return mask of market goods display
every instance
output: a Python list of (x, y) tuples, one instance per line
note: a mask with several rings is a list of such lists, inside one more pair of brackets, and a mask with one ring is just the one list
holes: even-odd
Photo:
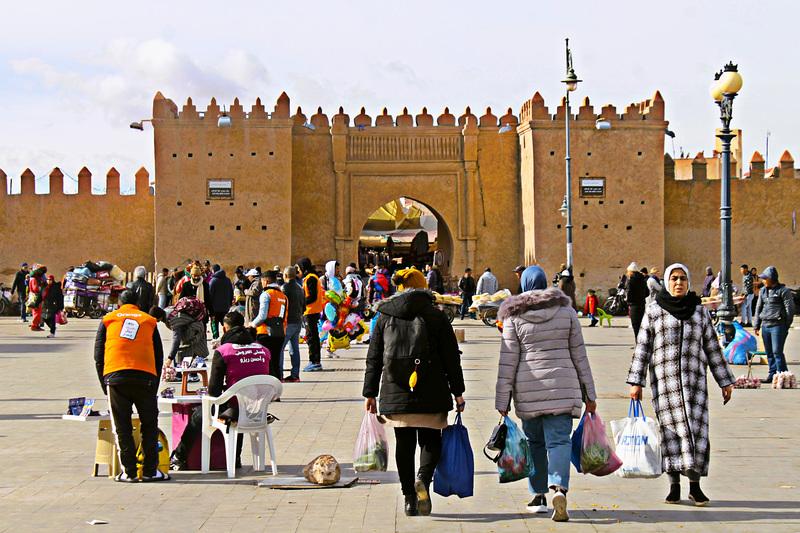
[(779, 372), (773, 376), (772, 389), (793, 389), (797, 388), (797, 380), (795, 375), (791, 372), (785, 371), (787, 372)]
[(118, 297), (126, 288), (120, 284), (124, 279), (124, 271), (108, 262), (94, 262), (88, 261), (81, 266), (65, 274), (64, 306), (66, 310), (74, 312), (79, 318), (87, 313), (93, 317), (98, 317), (104, 312), (115, 310), (118, 306), (117, 301)]
[(463, 299), (459, 296), (451, 294), (441, 294), (437, 292), (433, 291), (432, 292), (435, 298), (435, 303), (440, 304), (455, 304), (460, 305), (463, 303)]
[(479, 306), (488, 304), (501, 302), (512, 295), (508, 289), (502, 289), (493, 294), (484, 293), (473, 297), (472, 305), (469, 310), (472, 312), (477, 312)]
[(738, 389), (756, 389), (761, 388), (761, 384), (760, 380), (755, 378), (749, 377), (742, 375), (736, 381), (733, 385), (733, 388)]

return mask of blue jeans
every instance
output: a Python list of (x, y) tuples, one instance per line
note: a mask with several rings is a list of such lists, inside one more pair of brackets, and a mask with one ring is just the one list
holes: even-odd
[(298, 323), (294, 324), (287, 324), (284, 338), (284, 342), (279, 356), (281, 372), (284, 367), (284, 350), (287, 344), (289, 344), (289, 348), (291, 363), (291, 369), (290, 376), (293, 378), (299, 378), (301, 359), (299, 345), (299, 337), (302, 326), (302, 323)]
[(568, 489), (570, 474), (570, 467), (572, 419), (571, 413), (556, 415), (545, 415), (522, 421), (522, 428), (527, 438), (533, 461), (534, 473), (528, 478), (531, 494), (548, 494), (548, 487), (559, 486)]
[(788, 334), (788, 327), (781, 325), (776, 326), (762, 326), (761, 332), (768, 361), (769, 365), (769, 376), (771, 377), (776, 373), (788, 370), (784, 354), (784, 346), (786, 338)]
[(462, 293), (462, 303), (460, 311), (460, 317), (462, 320), (467, 316), (472, 314), (468, 311), (472, 304), (473, 293)]
[(161, 309), (165, 309), (168, 306), (170, 295), (160, 294), (158, 296), (158, 305)]
[(754, 297), (754, 294), (747, 294), (745, 300), (741, 305), (741, 324), (746, 324), (752, 322), (752, 301)]

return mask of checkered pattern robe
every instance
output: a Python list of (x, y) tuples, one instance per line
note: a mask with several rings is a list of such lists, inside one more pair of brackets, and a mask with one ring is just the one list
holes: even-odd
[(660, 426), (662, 465), (665, 472), (678, 472), (691, 469), (707, 477), (710, 455), (707, 377), (707, 367), (720, 387), (731, 385), (735, 379), (721, 351), (709, 313), (702, 305), (698, 305), (692, 317), (684, 321), (677, 319), (654, 302), (647, 307), (638, 337), (627, 380), (628, 384), (646, 386), (646, 373), (649, 367), (654, 409)]

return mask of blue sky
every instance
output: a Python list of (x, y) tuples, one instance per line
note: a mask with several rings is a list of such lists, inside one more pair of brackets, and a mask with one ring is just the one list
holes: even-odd
[[(0, 169), (16, 179), (29, 166), (39, 178), (56, 166), (73, 177), (86, 165), (101, 188), (107, 171), (113, 166), (122, 174), (122, 189), (132, 185), (134, 172), (143, 166), (153, 173), (153, 129), (129, 130), (128, 123), (150, 117), (153, 97), (158, 90), (181, 106), (189, 96), (201, 110), (213, 95), (222, 106), (238, 97), (247, 110), (258, 96), (269, 109), (283, 90), (309, 116), (320, 106), (330, 117), (341, 105), (353, 117), (363, 105), (373, 118), (385, 107), (395, 116), (405, 107), (414, 115), (425, 105), (435, 117), (447, 106), (457, 116), (469, 105), (477, 115), (490, 105), (499, 117), (510, 106), (517, 115), (523, 102), (539, 90), (552, 112), (563, 94), (564, 38), (569, 36), (577, 75), (584, 80), (575, 96), (578, 102), (588, 95), (596, 110), (609, 103), (621, 110), (662, 91), (677, 152), (712, 152), (719, 113), (707, 91), (715, 72), (731, 59), (738, 64), (745, 83), (735, 104), (733, 127), (741, 128), (747, 162), (755, 149), (764, 154), (766, 134), (770, 130), (770, 166), (787, 149), (800, 158), (800, 134), (795, 97), (785, 94), (800, 71), (795, 33), (800, 7), (797, 2), (677, 1), (665, 3), (625, 1), (563, 2), (408, 1), (401, 3), (361, 2), (163, 2), (143, 1), (121, 5), (90, 0), (67, 3), (47, 0), (4, 6), (0, 29)], [(665, 150), (673, 152), (669, 138)]]

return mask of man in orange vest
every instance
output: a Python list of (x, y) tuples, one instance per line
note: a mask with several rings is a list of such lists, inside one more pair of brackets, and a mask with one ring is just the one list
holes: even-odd
[(310, 259), (306, 257), (299, 259), (296, 266), (303, 276), (302, 285), (305, 296), (305, 308), (303, 319), (306, 338), (306, 343), (308, 347), (310, 363), (302, 370), (307, 372), (314, 371), (322, 371), (320, 345), (318, 326), (319, 319), (326, 302), (319, 278), (316, 274)]
[(115, 477), (116, 482), (138, 482), (136, 452), (131, 423), (132, 405), (136, 406), (141, 428), (141, 443), (144, 454), (142, 482), (164, 481), (170, 479), (169, 475), (158, 470), (158, 417), (157, 396), (160, 370), (163, 364), (163, 349), (155, 318), (137, 308), (137, 294), (128, 288), (119, 297), (120, 308), (104, 317), (97, 332), (94, 354), (97, 372), (104, 393), (108, 395), (112, 422), (116, 434), (119, 459), (124, 471)]
[(283, 369), (280, 364), (280, 353), (282, 349), (285, 333), (288, 300), (277, 283), (277, 271), (268, 271), (261, 275), (261, 280), (263, 289), (259, 297), (259, 313), (253, 321), (250, 326), (256, 328), (257, 336), (256, 340), (268, 350), (270, 354), (269, 374), (283, 381)]

